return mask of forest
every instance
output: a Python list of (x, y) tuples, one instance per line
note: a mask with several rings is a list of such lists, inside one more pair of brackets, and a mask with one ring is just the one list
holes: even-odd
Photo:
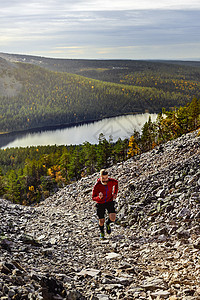
[(37, 60), (37, 65), (33, 63), (34, 58), (30, 57), (29, 62), (24, 58), (19, 62), (11, 63), (2, 58), (0, 60), (0, 133), (28, 130), (34, 128), (40, 128), (53, 125), (68, 124), (100, 119), (130, 113), (142, 113), (146, 111), (160, 113), (164, 107), (167, 110), (173, 107), (179, 107), (185, 105), (195, 97), (200, 98), (200, 67), (182, 64), (158, 62), (132, 61), (104, 61), (58, 60), (43, 59)]
[[(121, 162), (155, 148), (159, 149), (162, 144), (168, 141), (176, 138), (188, 132), (198, 129), (200, 126), (200, 99), (194, 96), (191, 101), (184, 106), (176, 107), (170, 110), (163, 108), (161, 113), (159, 113), (156, 121), (152, 122), (150, 118), (144, 125), (141, 133), (135, 131), (130, 138), (125, 140), (119, 139), (114, 143), (111, 136), (109, 141), (100, 133), (98, 144), (91, 144), (87, 141), (81, 145), (61, 146), (44, 146), (21, 148), (8, 148), (0, 150), (0, 196), (13, 202), (25, 205), (35, 205), (57, 191), (58, 189), (84, 177), (99, 171), (100, 169), (109, 167), (116, 163)], [(200, 137), (200, 129), (198, 134)]]

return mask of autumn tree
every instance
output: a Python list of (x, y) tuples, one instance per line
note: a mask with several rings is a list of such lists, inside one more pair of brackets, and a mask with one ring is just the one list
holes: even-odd
[(139, 154), (140, 152), (140, 148), (138, 144), (139, 137), (137, 132), (136, 132), (130, 137), (128, 147), (129, 147), (128, 152), (128, 157), (132, 157)]

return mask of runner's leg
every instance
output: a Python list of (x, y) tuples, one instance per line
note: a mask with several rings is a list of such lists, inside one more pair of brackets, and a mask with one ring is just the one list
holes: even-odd
[(106, 230), (109, 235), (111, 232), (111, 230), (110, 223), (114, 222), (116, 219), (115, 207), (114, 206), (115, 204), (113, 200), (111, 203), (110, 201), (107, 205), (107, 209), (109, 214), (109, 218), (106, 222)]
[(101, 219), (99, 219), (99, 224), (100, 230), (103, 234), (104, 232), (104, 228), (105, 218)]
[(105, 212), (105, 206), (106, 205), (97, 203), (96, 206), (97, 210), (97, 214), (99, 218), (99, 223), (100, 233), (100, 237), (104, 237), (104, 230), (105, 216), (104, 218)]
[(112, 223), (110, 222), (115, 222), (116, 218), (116, 213), (110, 213), (109, 216), (109, 220), (106, 222)]

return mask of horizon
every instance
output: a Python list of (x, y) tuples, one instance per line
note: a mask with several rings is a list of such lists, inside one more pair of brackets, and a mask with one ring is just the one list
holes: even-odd
[(20, 56), (26, 56), (31, 57), (31, 56), (39, 58), (49, 59), (71, 60), (86, 60), (111, 61), (133, 61), (159, 61), (163, 62), (167, 61), (171, 62), (172, 61), (177, 62), (175, 61), (182, 62), (198, 62), (200, 61), (200, 57), (198, 58), (186, 58), (178, 59), (180, 58), (172, 59), (161, 59), (157, 58), (151, 59), (152, 58), (140, 59), (119, 58), (112, 58), (114, 59), (108, 58), (78, 58), (60, 57), (46, 56), (40, 55), (36, 55), (24, 53), (8, 53), (0, 51), (0, 57), (1, 55)]

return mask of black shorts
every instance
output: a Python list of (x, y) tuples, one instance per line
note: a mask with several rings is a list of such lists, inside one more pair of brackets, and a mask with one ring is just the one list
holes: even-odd
[(98, 203), (96, 203), (97, 213), (97, 214), (99, 218), (99, 219), (103, 219), (105, 216), (105, 211), (107, 210), (109, 214), (111, 213), (115, 213), (115, 202), (113, 201), (109, 202), (107, 202), (102, 204)]

